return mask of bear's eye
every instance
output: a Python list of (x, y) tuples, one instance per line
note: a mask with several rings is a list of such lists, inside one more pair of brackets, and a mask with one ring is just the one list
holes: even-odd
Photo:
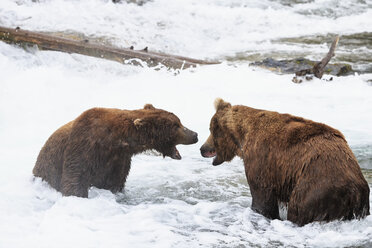
[(174, 124), (170, 127), (174, 130), (178, 129), (181, 127), (177, 124)]

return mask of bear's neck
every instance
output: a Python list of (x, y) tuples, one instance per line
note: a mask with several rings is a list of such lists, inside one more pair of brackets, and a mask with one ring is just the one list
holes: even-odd
[(138, 154), (146, 151), (155, 149), (155, 140), (150, 139), (152, 138), (147, 134), (145, 134), (138, 131), (137, 136), (133, 137), (133, 138), (129, 144), (132, 152), (134, 154)]
[(260, 110), (248, 107), (242, 106), (238, 106), (238, 108), (234, 108), (226, 114), (226, 125), (231, 134), (231, 138), (237, 147), (237, 155), (243, 159), (242, 149), (251, 138), (252, 140), (255, 136), (255, 118), (250, 118), (250, 116), (254, 116), (258, 114)]
[(163, 138), (162, 137), (162, 133), (156, 131), (155, 132), (153, 128), (148, 128), (148, 130), (142, 129), (138, 129), (138, 130), (134, 128), (133, 133), (129, 136), (132, 137), (129, 143), (131, 149), (134, 154), (138, 154), (149, 150), (157, 150), (155, 149), (161, 147), (160, 141), (165, 139)]

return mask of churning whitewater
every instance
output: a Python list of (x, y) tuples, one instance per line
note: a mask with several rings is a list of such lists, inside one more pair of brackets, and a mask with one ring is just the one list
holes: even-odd
[[(1, 0), (0, 5), (0, 26), (56, 33), (82, 34), (92, 39), (116, 46), (142, 48), (196, 58), (222, 61), (217, 65), (211, 65), (180, 71), (131, 66), (80, 55), (38, 50), (32, 47), (26, 49), (0, 42), (0, 234), (0, 247), (252, 247), (372, 247), (372, 216), (360, 220), (314, 223), (299, 227), (288, 221), (267, 219), (251, 210), (252, 199), (244, 172), (243, 163), (240, 158), (213, 168), (211, 159), (200, 156), (200, 147), (209, 134), (209, 122), (214, 112), (213, 101), (218, 96), (234, 105), (238, 104), (296, 115), (330, 125), (343, 133), (357, 158), (371, 189), (372, 183), (372, 68), (370, 58), (372, 54), (372, 1), (330, 0), (293, 1), (289, 0), (271, 1), (170, 0), (132, 1), (115, 4), (108, 0)], [(134, 110), (141, 108), (147, 103), (176, 114), (185, 126), (199, 133), (199, 142), (194, 145), (176, 147), (182, 155), (182, 160), (174, 160), (149, 153), (134, 156), (124, 191), (117, 194), (91, 187), (88, 198), (64, 197), (39, 178), (33, 178), (32, 171), (39, 151), (49, 136), (58, 128), (93, 106)], [(249, 66), (250, 62), (269, 57), (280, 59), (303, 57), (319, 60), (327, 53), (330, 41), (335, 34), (340, 35), (340, 43), (331, 62), (350, 63), (358, 73), (328, 81), (315, 79), (298, 84), (291, 83), (293, 75), (282, 75)]]

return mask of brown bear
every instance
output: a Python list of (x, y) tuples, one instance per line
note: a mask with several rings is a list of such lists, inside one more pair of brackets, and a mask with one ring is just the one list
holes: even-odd
[(130, 168), (132, 156), (150, 149), (156, 150), (164, 156), (179, 160), (181, 156), (176, 148), (177, 144), (193, 144), (198, 141), (197, 133), (184, 127), (177, 116), (172, 113), (159, 109), (154, 108), (151, 104), (146, 104), (144, 109), (134, 110), (126, 110), (102, 108), (95, 108), (87, 110), (74, 120), (66, 124), (53, 133), (40, 151), (33, 173), (36, 177), (40, 177), (65, 196), (73, 195), (87, 198), (89, 186), (93, 186), (117, 192), (123, 189)]
[(216, 98), (215, 104), (216, 112), (210, 122), (210, 136), (200, 149), (203, 157), (214, 157), (213, 165), (218, 165), (226, 161), (231, 161), (236, 155), (242, 158), (245, 166), (245, 172), (252, 196), (252, 209), (270, 219), (279, 219), (278, 204), (287, 204), (287, 219), (301, 226), (314, 221), (329, 221), (337, 219), (345, 219), (360, 218), (369, 215), (369, 187), (361, 172), (357, 161), (341, 132), (327, 125), (291, 115), (257, 109), (239, 105), (235, 106)]

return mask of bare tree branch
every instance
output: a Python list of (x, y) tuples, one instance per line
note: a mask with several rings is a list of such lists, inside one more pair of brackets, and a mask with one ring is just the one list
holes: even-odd
[(331, 46), (328, 53), (327, 54), (323, 59), (312, 68), (304, 70), (299, 71), (294, 74), (297, 76), (304, 76), (308, 74), (314, 74), (314, 76), (318, 78), (322, 78), (323, 74), (324, 74), (324, 70), (326, 66), (334, 55), (335, 55), (335, 50), (339, 41), (339, 36), (336, 36), (336, 37)]

